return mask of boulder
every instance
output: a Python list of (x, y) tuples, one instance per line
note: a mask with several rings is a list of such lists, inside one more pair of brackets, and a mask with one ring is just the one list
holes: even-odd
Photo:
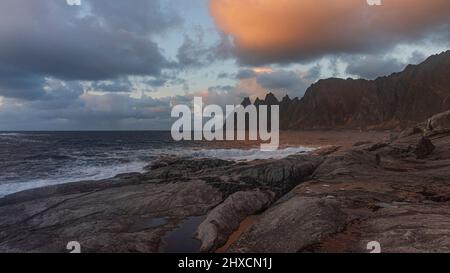
[(427, 123), (426, 134), (428, 136), (445, 133), (449, 133), (450, 131), (450, 111), (446, 111), (448, 112), (441, 113), (434, 116), (429, 119)]
[(274, 200), (275, 194), (270, 191), (257, 190), (234, 193), (221, 204), (211, 211), (204, 222), (198, 228), (196, 237), (202, 242), (201, 251), (204, 252), (214, 251), (225, 243), (230, 235), (239, 228), (241, 222), (246, 218), (268, 208)]

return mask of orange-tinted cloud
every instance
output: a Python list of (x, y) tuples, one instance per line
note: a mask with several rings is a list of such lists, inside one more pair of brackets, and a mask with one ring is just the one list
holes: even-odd
[(242, 62), (249, 64), (288, 62), (313, 58), (327, 54), (357, 52), (362, 52), (391, 46), (397, 43), (419, 38), (437, 28), (447, 24), (447, 33), (450, 15), (450, 0), (383, 0), (383, 6), (369, 6), (366, 0), (210, 0), (210, 10), (219, 28), (224, 32), (231, 35), (234, 39), (236, 53)]

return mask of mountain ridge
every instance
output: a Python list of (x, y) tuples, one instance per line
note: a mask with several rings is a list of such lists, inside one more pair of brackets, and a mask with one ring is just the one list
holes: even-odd
[[(292, 99), (286, 96), (280, 101), (274, 102), (274, 95), (270, 92), (264, 100), (257, 99), (256, 106), (263, 104), (267, 105), (280, 104), (280, 129), (285, 130), (316, 129), (402, 129), (424, 120), (439, 112), (443, 112), (450, 109), (450, 50), (438, 54), (432, 55), (419, 65), (408, 65), (403, 71), (380, 77), (374, 80), (358, 79), (342, 79), (336, 78), (322, 79), (311, 85), (301, 99), (297, 98)], [(248, 104), (248, 97), (245, 102)]]

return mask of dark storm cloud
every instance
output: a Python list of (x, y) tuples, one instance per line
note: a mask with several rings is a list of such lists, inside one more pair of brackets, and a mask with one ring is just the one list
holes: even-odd
[(5, 67), (0, 65), (0, 96), (28, 100), (38, 99), (42, 97), (45, 93), (43, 87), (45, 83), (45, 80), (42, 76), (21, 71), (17, 71), (12, 67)]
[[(94, 14), (99, 17), (114, 29), (123, 29), (130, 32), (146, 34), (151, 33), (160, 33), (180, 23), (181, 19), (179, 15), (172, 10), (169, 6), (164, 5), (161, 1), (149, 0), (134, 0), (130, 1), (118, 0), (92, 0), (89, 2)], [(170, 0), (163, 3), (170, 4)]]
[(36, 99), (43, 95), (44, 78), (49, 77), (71, 81), (76, 80), (94, 81), (114, 79), (131, 75), (160, 76), (161, 70), (172, 65), (161, 53), (159, 46), (149, 38), (154, 33), (162, 32), (178, 23), (178, 18), (160, 5), (160, 1), (150, 0), (125, 1), (117, 0), (102, 0), (82, 1), (82, 6), (68, 6), (65, 1), (53, 0), (30, 1), (26, 0), (1, 0), (0, 5), (0, 72), (10, 71), (0, 77), (0, 96), (27, 99)]
[(72, 105), (76, 103), (78, 99), (84, 92), (83, 86), (77, 82), (64, 82), (57, 80), (50, 80), (47, 84), (46, 90), (44, 90), (44, 94), (37, 100), (30, 102), (29, 106), (33, 109), (39, 109), (50, 110), (63, 109)]

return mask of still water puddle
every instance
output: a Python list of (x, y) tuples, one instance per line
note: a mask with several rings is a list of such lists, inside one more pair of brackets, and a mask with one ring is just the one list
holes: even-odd
[(167, 219), (163, 218), (146, 218), (148, 219), (143, 219), (136, 222), (130, 227), (130, 231), (133, 232), (139, 232), (145, 230), (162, 226), (168, 223)]
[(169, 232), (165, 237), (159, 251), (161, 253), (198, 253), (202, 243), (194, 238), (195, 233), (199, 225), (205, 220), (206, 216), (200, 216), (198, 217), (190, 217), (182, 223), (181, 223), (179, 227), (173, 231)]

